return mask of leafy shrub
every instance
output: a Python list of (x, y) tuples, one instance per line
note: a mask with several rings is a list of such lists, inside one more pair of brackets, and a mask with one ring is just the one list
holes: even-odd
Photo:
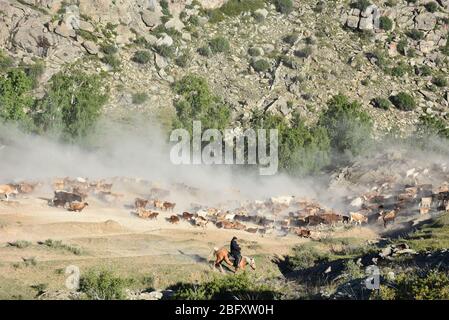
[(212, 54), (212, 52), (209, 46), (204, 46), (199, 48), (198, 49), (198, 53), (203, 56), (206, 57), (210, 57)]
[(288, 123), (286, 119), (280, 115), (266, 114), (262, 115), (254, 114), (251, 123), (253, 128), (278, 129), (278, 147), (279, 167), (284, 171), (291, 175), (300, 176), (318, 172), (330, 163), (330, 143), (329, 138), (326, 132), (323, 128), (318, 126), (308, 128), (296, 113), (294, 116), (291, 123)]
[(90, 41), (92, 41), (96, 43), (98, 42), (98, 37), (94, 34), (91, 32), (84, 30), (80, 30), (82, 29), (78, 30), (77, 29), (77, 34), (80, 36), (84, 39)]
[(265, 16), (262, 13), (258, 12), (254, 12), (252, 15), (254, 19), (257, 23), (260, 23), (264, 21), (265, 20)]
[(315, 247), (304, 245), (297, 245), (292, 249), (292, 253), (288, 257), (288, 264), (291, 269), (296, 270), (308, 269), (314, 266), (318, 263), (324, 262), (329, 260), (329, 255), (325, 253), (318, 251)]
[(361, 10), (361, 11), (365, 11), (371, 4), (372, 3), (368, 0), (357, 0), (353, 2), (350, 5), (351, 8), (355, 8)]
[(447, 79), (444, 75), (440, 74), (435, 76), (434, 76), (432, 80), (432, 83), (438, 87), (446, 87), (448, 83)]
[(394, 106), (400, 110), (407, 111), (413, 110), (415, 108), (416, 104), (414, 98), (410, 95), (404, 92), (400, 92), (395, 96), (391, 96), (390, 99)]
[(417, 126), (417, 131), (419, 136), (426, 138), (434, 136), (440, 136), (438, 137), (449, 139), (449, 123), (441, 118), (436, 116), (432, 116), (426, 113), (420, 116), (418, 125)]
[[(442, 46), (441, 48), (441, 52), (446, 55), (449, 56), (449, 41), (447, 41), (445, 46)], [(449, 39), (449, 32), (447, 35), (447, 39)]]
[(393, 67), (390, 71), (391, 75), (395, 76), (396, 77), (402, 77), (410, 71), (410, 66), (403, 62), (400, 62), (400, 63)]
[(304, 39), (304, 40), (307, 45), (313, 45), (317, 42), (316, 41), (312, 36), (309, 36)]
[(239, 0), (229, 0), (224, 4), (220, 7), (212, 10), (207, 11), (208, 16), (211, 23), (216, 23), (222, 21), (227, 17), (234, 17), (239, 15), (245, 12), (253, 12), (264, 7), (266, 1), (262, 0), (247, 0), (243, 1)]
[(424, 38), (424, 33), (422, 31), (415, 29), (414, 29), (407, 31), (406, 34), (409, 37), (414, 40), (420, 40)]
[(8, 121), (12, 121), (27, 122), (29, 119), (26, 110), (32, 107), (34, 101), (29, 92), (32, 88), (33, 82), (22, 69), (15, 68), (0, 76), (0, 119)]
[(361, 268), (354, 260), (350, 259), (348, 259), (344, 264), (344, 273), (349, 280), (359, 279), (365, 276), (365, 274)]
[(433, 13), (437, 11), (439, 7), (437, 3), (433, 1), (426, 3), (424, 6), (428, 12), (429, 12)]
[(297, 63), (294, 59), (295, 58), (291, 57), (282, 54), (277, 57), (278, 61), (282, 62), (284, 65), (292, 69), (293, 69), (297, 68), (298, 64)]
[(81, 255), (82, 252), (80, 248), (79, 247), (67, 245), (62, 243), (62, 241), (58, 240), (47, 239), (42, 243), (46, 246), (55, 249), (60, 249), (68, 251), (76, 255)]
[(135, 62), (141, 64), (145, 64), (149, 63), (152, 59), (152, 53), (148, 51), (137, 51), (134, 55), (132, 59)]
[(219, 36), (214, 38), (209, 41), (209, 46), (213, 54), (214, 53), (222, 53), (227, 52), (230, 50), (230, 46), (229, 41), (225, 38), (221, 36)]
[(293, 10), (293, 4), (292, 0), (272, 0), (272, 1), (275, 6), (277, 11), (284, 14), (288, 14), (292, 12)]
[(248, 49), (248, 54), (253, 57), (256, 57), (261, 55), (261, 50), (258, 48), (252, 47)]
[(205, 130), (210, 128), (223, 129), (229, 125), (230, 119), (230, 111), (229, 106), (224, 103), (222, 99), (212, 93), (205, 79), (195, 75), (187, 75), (173, 85), (173, 91), (181, 97), (175, 101), (175, 107), (177, 115), (177, 119), (174, 123), (174, 128), (185, 128), (192, 132), (192, 120), (198, 120), (202, 122), (202, 128)]
[(332, 148), (341, 153), (349, 152), (354, 155), (359, 154), (368, 147), (372, 131), (372, 120), (368, 113), (362, 110), (361, 104), (355, 101), (350, 101), (345, 95), (339, 94), (329, 100), (327, 104), (328, 108), (320, 115), (319, 124), (327, 130), (330, 138)]
[(257, 72), (264, 72), (268, 70), (271, 66), (269, 62), (267, 60), (263, 59), (258, 59), (251, 62), (251, 64), (252, 68)]
[(372, 56), (375, 60), (375, 64), (381, 69), (385, 71), (386, 70), (387, 70), (389, 63), (386, 52), (383, 50), (376, 50), (370, 54), (372, 55)]
[(293, 33), (286, 35), (283, 39), (283, 41), (291, 45), (296, 44), (294, 43), (298, 40), (299, 36), (297, 33)]
[(397, 275), (395, 279), (389, 286), (385, 285), (381, 285), (381, 288), (378, 293), (374, 291), (371, 297), (372, 299), (393, 300), (445, 300), (449, 299), (449, 276), (447, 272), (435, 270), (420, 270), (413, 272), (406, 272)]
[(175, 48), (171, 46), (165, 45), (161, 45), (159, 46), (155, 46), (155, 51), (160, 55), (167, 58), (171, 58), (174, 56), (175, 52)]
[(273, 299), (280, 294), (267, 285), (258, 283), (249, 277), (247, 273), (241, 273), (236, 275), (230, 275), (222, 277), (217, 277), (210, 281), (197, 285), (183, 283), (179, 284), (173, 297), (174, 299), (189, 300), (203, 300), (226, 299), (233, 299), (238, 298), (239, 300), (246, 299), (249, 297), (260, 299)]
[(402, 39), (398, 42), (397, 46), (397, 50), (400, 54), (405, 55), (407, 50), (408, 43), (406, 39)]
[(79, 290), (87, 295), (88, 299), (101, 300), (119, 300), (125, 298), (124, 290), (127, 283), (124, 279), (116, 276), (111, 272), (106, 270), (91, 270), (81, 276), (80, 281), (80, 286)]
[(8, 243), (9, 246), (15, 247), (20, 249), (29, 247), (31, 244), (31, 242), (23, 240), (20, 240), (16, 241)]
[(387, 110), (390, 108), (391, 104), (389, 100), (385, 98), (381, 97), (377, 97), (372, 100), (372, 104), (377, 108), (384, 109), (382, 110)]
[(11, 67), (12, 67), (14, 62), (12, 58), (7, 55), (2, 51), (0, 51), (0, 74), (6, 71)]
[(90, 75), (78, 70), (68, 70), (59, 73), (53, 76), (50, 81), (50, 87), (45, 97), (37, 104), (34, 114), (34, 120), (36, 124), (41, 131), (62, 131), (63, 135), (65, 139), (75, 139), (86, 135), (89, 130), (95, 123), (100, 114), (101, 109), (108, 99), (103, 82), (103, 78), (99, 75)]
[(101, 61), (106, 64), (110, 66), (114, 71), (116, 71), (120, 69), (121, 63), (120, 59), (114, 54), (106, 54), (102, 57)]
[(101, 47), (102, 52), (107, 55), (112, 55), (117, 53), (118, 52), (118, 48), (115, 45), (111, 44), (103, 44)]
[(45, 66), (44, 62), (40, 61), (35, 61), (35, 63), (31, 65), (24, 66), (24, 70), (29, 79), (31, 80), (32, 84), (32, 88), (37, 88), (39, 83), (39, 79), (43, 74), (45, 70)]
[(298, 50), (297, 49), (294, 53), (297, 57), (304, 58), (308, 58), (313, 52), (313, 50), (311, 46), (307, 46), (302, 49)]
[(432, 68), (426, 65), (422, 65), (422, 66), (416, 68), (416, 71), (417, 75), (426, 76), (424, 77), (432, 75)]
[(381, 18), (380, 16), (379, 24), (380, 28), (386, 31), (390, 31), (393, 27), (393, 22), (390, 18), (386, 16), (382, 16)]
[(138, 92), (140, 93), (134, 93), (132, 96), (132, 103), (138, 105), (142, 104), (148, 100), (148, 96), (147, 94), (143, 92)]
[(187, 67), (191, 59), (191, 56), (186, 52), (177, 57), (175, 60), (176, 65), (178, 65), (180, 67)]

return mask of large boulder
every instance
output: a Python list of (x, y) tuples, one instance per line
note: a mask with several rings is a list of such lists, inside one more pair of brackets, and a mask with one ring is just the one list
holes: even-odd
[(84, 45), (83, 46), (89, 54), (95, 55), (99, 53), (99, 46), (92, 41), (84, 41), (82, 45)]
[(160, 24), (161, 24), (161, 20), (162, 14), (148, 10), (141, 12), (141, 18), (144, 24), (148, 27), (154, 27)]
[(433, 30), (436, 24), (437, 20), (435, 15), (429, 12), (425, 12), (420, 14), (415, 17), (415, 28), (420, 30), (427, 31)]
[(28, 16), (21, 21), (13, 31), (12, 45), (16, 48), (20, 49), (30, 54), (42, 57), (47, 56), (49, 48), (57, 44), (57, 36), (51, 33), (44, 27), (43, 22), (39, 17), (33, 16)]

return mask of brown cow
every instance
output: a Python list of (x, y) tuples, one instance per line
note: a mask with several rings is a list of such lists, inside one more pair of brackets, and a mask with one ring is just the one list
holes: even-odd
[(310, 226), (310, 225), (315, 226), (325, 222), (324, 219), (319, 216), (311, 215), (308, 216), (304, 218), (306, 219), (304, 219), (307, 225)]
[(7, 199), (5, 200), (9, 200), (9, 196), (12, 194), (18, 194), (19, 192), (16, 188), (10, 185), (0, 185), (0, 194), (5, 195), (3, 196)]
[(342, 221), (343, 220), (341, 216), (337, 214), (333, 213), (326, 213), (319, 216), (324, 220), (325, 225), (326, 224), (328, 224), (333, 225), (337, 223)]
[(81, 203), (83, 202), (70, 202), (69, 205), (68, 210), (70, 211), (77, 212), (81, 212), (88, 204), (87, 202)]
[(350, 222), (355, 222), (357, 224), (361, 225), (363, 222), (366, 223), (368, 222), (368, 218), (362, 214), (357, 212), (350, 212)]
[(210, 221), (205, 218), (200, 216), (196, 217), (195, 217), (190, 220), (195, 226), (201, 227), (205, 228), (209, 222)]
[(156, 219), (159, 214), (158, 212), (154, 212), (150, 210), (146, 210), (142, 208), (139, 208), (137, 211), (139, 217), (146, 219)]
[(176, 203), (164, 202), (163, 203), (163, 209), (167, 211), (173, 211), (176, 205)]
[(136, 209), (143, 208), (144, 208), (148, 205), (149, 201), (149, 200), (144, 199), (140, 198), (136, 198), (134, 204)]
[(64, 207), (66, 203), (66, 201), (62, 199), (53, 199), (52, 203), (54, 207)]
[(384, 226), (384, 228), (386, 228), (388, 223), (390, 222), (394, 223), (396, 216), (397, 212), (394, 210), (390, 210), (392, 211), (386, 212), (381, 211), (380, 213), (381, 217), (378, 219), (382, 219)]
[(14, 186), (19, 193), (26, 194), (32, 193), (35, 189), (37, 187), (38, 183), (32, 183), (22, 182)]
[(55, 191), (54, 194), (53, 205), (56, 201), (60, 206), (64, 206), (66, 203), (79, 202), (83, 202), (84, 199), (81, 195), (64, 191)]
[(164, 203), (163, 201), (155, 200), (153, 202), (153, 206), (154, 208), (164, 210)]
[(181, 218), (185, 220), (189, 220), (194, 217), (194, 214), (187, 212), (183, 212), (181, 216)]
[(180, 222), (180, 218), (178, 216), (174, 215), (170, 216), (172, 217), (166, 218), (168, 222), (173, 223), (171, 224), (176, 224)]
[(294, 231), (295, 234), (300, 237), (309, 238), (311, 237), (311, 231), (307, 229), (303, 228), (295, 228)]

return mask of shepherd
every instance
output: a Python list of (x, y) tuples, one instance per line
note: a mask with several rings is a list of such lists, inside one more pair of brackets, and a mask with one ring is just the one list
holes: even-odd
[[(255, 259), (250, 257), (245, 256), (241, 256), (241, 251), (240, 247), (237, 242), (237, 238), (233, 237), (231, 241), (231, 249), (230, 253), (226, 248), (217, 249), (219, 248), (214, 248), (214, 255), (216, 259), (214, 263), (215, 267), (220, 267), (220, 269), (223, 273), (223, 270), (221, 264), (223, 261), (230, 266), (234, 266), (234, 274), (240, 269), (245, 270), (246, 265), (248, 265), (254, 270), (256, 270)], [(231, 256), (234, 261), (233, 264), (229, 258)]]

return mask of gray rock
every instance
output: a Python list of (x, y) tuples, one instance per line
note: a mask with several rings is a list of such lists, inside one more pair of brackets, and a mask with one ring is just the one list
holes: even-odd
[(355, 16), (349, 16), (346, 22), (346, 25), (351, 28), (356, 29), (358, 27), (359, 21), (359, 17)]
[(99, 48), (97, 44), (96, 44), (92, 41), (84, 41), (82, 45), (84, 45), (83, 46), (89, 54), (96, 55), (98, 54), (99, 50)]
[(185, 33), (182, 33), (181, 38), (186, 41), (191, 41), (191, 34), (187, 32), (183, 32)]
[(374, 4), (372, 4), (368, 6), (361, 14), (362, 17), (367, 17), (371, 16), (374, 12), (376, 9), (377, 11), (377, 6)]
[(428, 31), (433, 30), (436, 24), (436, 16), (433, 14), (429, 12), (424, 12), (415, 17), (415, 28), (421, 30)]
[(94, 32), (95, 30), (94, 26), (90, 23), (85, 21), (80, 21), (79, 25), (79, 29), (90, 32)]
[(274, 51), (275, 50), (275, 46), (272, 44), (270, 44), (266, 43), (268, 44), (264, 44), (263, 43), (262, 48), (265, 53), (270, 53)]
[(173, 40), (169, 35), (165, 34), (163, 36), (156, 41), (156, 45), (160, 46), (164, 45), (169, 46), (173, 45)]
[(141, 13), (141, 17), (144, 24), (148, 27), (154, 27), (160, 24), (161, 24), (161, 15), (155, 12), (150, 11), (146, 10), (148, 11), (144, 11)]
[(178, 31), (182, 31), (182, 30), (185, 26), (183, 22), (176, 17), (175, 17), (171, 19), (164, 24), (165, 28), (169, 29), (172, 28)]
[(255, 14), (263, 16), (263, 18), (266, 18), (269, 12), (267, 12), (269, 11), (263, 8), (260, 9), (256, 9), (258, 10), (254, 11)]
[(156, 53), (155, 54), (155, 62), (156, 66), (160, 69), (163, 69), (168, 66), (168, 64), (165, 58), (160, 55)]
[(76, 33), (74, 29), (70, 26), (64, 23), (62, 23), (55, 28), (54, 32), (59, 35), (66, 38), (74, 38), (76, 35)]
[(373, 17), (371, 16), (367, 17), (362, 17), (360, 20), (359, 25), (359, 29), (362, 30), (373, 30), (374, 28)]

